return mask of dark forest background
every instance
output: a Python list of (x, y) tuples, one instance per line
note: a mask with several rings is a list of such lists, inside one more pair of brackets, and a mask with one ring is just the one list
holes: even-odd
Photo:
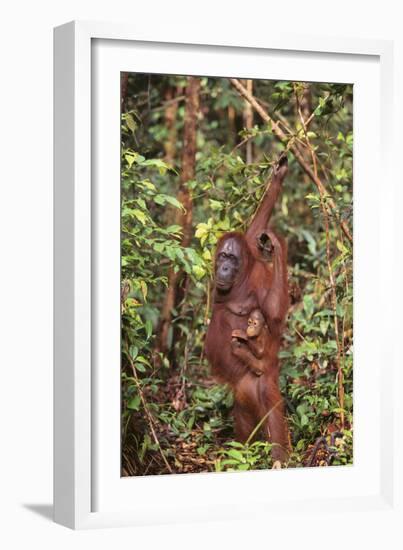
[(353, 96), (352, 85), (133, 74), (121, 73), (122, 287), (122, 476), (271, 468), (270, 444), (262, 441), (243, 445), (234, 441), (231, 391), (212, 380), (203, 351), (203, 342), (209, 318), (212, 280), (212, 260), (217, 239), (227, 230), (244, 230), (259, 203), (274, 164), (283, 150), (287, 151), (290, 169), (271, 224), (288, 240), (288, 265), (291, 305), (281, 353), (281, 388), (285, 400), (293, 450), (287, 467), (352, 463), (353, 352), (352, 343), (352, 204)]

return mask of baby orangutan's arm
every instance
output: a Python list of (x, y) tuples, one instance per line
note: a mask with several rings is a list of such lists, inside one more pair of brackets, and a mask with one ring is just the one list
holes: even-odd
[(247, 332), (241, 329), (234, 329), (232, 332), (232, 339), (237, 339), (247, 341), (248, 339)]
[(232, 339), (236, 339), (249, 348), (252, 353), (257, 359), (261, 359), (263, 357), (264, 349), (264, 342), (261, 335), (252, 338), (248, 336), (247, 331), (245, 331), (240, 329), (236, 329), (232, 331)]
[(246, 344), (240, 341), (237, 337), (233, 337), (231, 341), (231, 346), (233, 354), (237, 357), (242, 360), (245, 365), (256, 375), (258, 376), (262, 375), (265, 370), (264, 366), (264, 362), (256, 358), (248, 347), (247, 342)]

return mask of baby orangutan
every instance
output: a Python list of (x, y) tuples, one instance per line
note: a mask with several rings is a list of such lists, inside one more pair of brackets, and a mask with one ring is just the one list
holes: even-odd
[(244, 361), (255, 375), (261, 376), (265, 370), (265, 363), (262, 359), (269, 335), (269, 330), (263, 315), (259, 309), (254, 309), (250, 314), (246, 331), (238, 329), (232, 331), (232, 350), (235, 356)]

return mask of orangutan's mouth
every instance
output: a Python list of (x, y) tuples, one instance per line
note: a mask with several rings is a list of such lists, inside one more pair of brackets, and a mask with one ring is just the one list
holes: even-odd
[(228, 291), (231, 287), (232, 286), (230, 283), (222, 281), (217, 280), (216, 282), (216, 286), (219, 290), (224, 291)]

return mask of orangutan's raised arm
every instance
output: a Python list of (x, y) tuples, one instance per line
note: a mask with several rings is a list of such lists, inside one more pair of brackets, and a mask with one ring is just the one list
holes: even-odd
[(288, 171), (288, 163), (286, 155), (281, 155), (277, 164), (273, 170), (271, 181), (255, 214), (250, 225), (245, 234), (245, 237), (252, 250), (255, 250), (261, 236), (267, 227), (274, 207), (282, 188), (282, 183)]

